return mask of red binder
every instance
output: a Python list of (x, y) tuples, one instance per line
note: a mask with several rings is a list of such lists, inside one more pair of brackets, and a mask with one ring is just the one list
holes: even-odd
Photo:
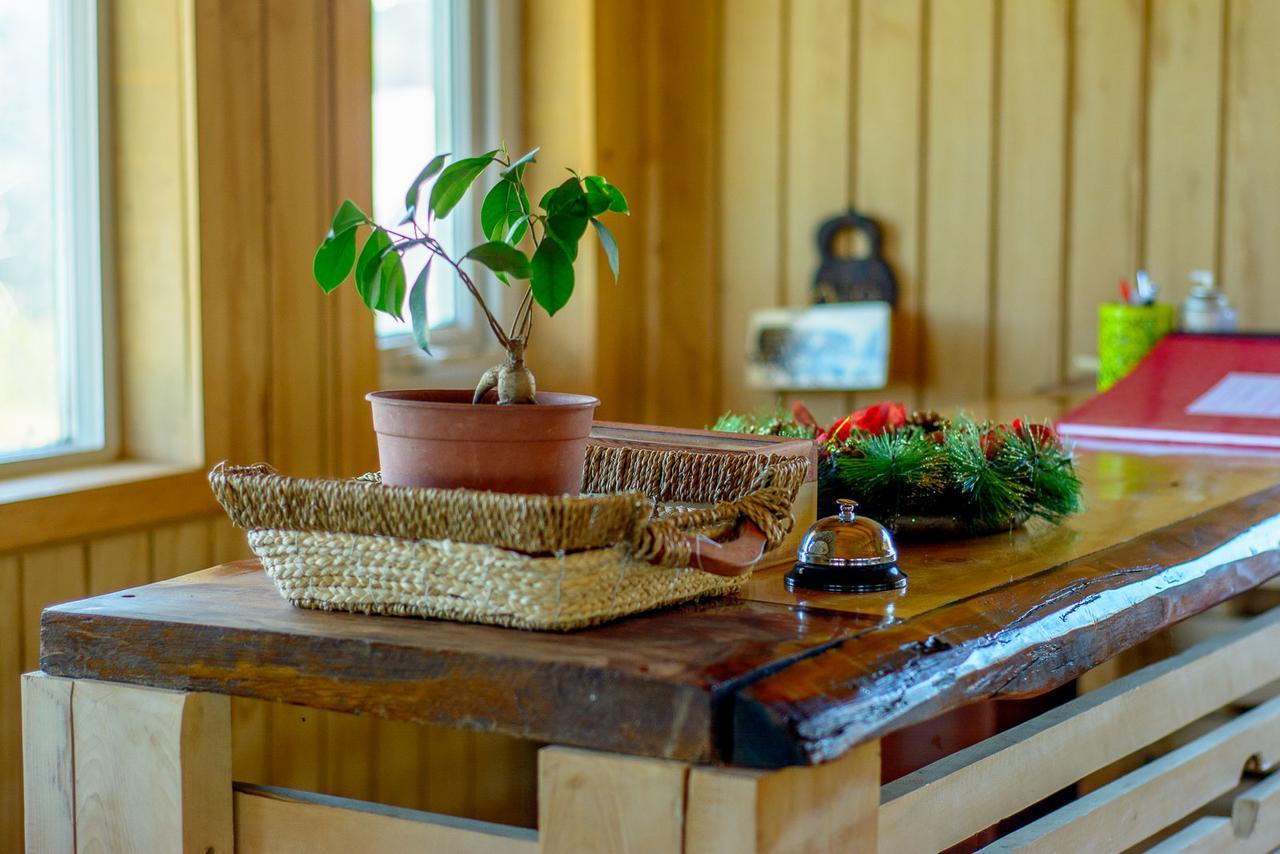
[(1248, 335), (1212, 336), (1177, 334), (1165, 337), (1132, 372), (1106, 392), (1095, 397), (1059, 419), (1058, 432), (1083, 444), (1142, 443), (1280, 450), (1280, 336)]

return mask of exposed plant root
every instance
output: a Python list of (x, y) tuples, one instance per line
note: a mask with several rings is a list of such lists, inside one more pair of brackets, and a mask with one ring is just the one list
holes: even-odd
[(523, 357), (524, 347), (524, 340), (518, 337), (510, 339), (506, 360), (501, 364), (486, 370), (476, 387), (473, 397), (473, 403), (480, 403), (491, 389), (497, 388), (499, 405), (536, 404), (536, 385), (534, 376), (524, 363)]

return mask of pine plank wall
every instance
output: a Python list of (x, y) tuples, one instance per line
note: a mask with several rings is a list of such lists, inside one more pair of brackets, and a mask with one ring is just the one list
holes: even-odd
[[(583, 303), (560, 324), (584, 337), (576, 368), (553, 374), (562, 389), (596, 391), (608, 417), (700, 426), (724, 409), (768, 403), (742, 384), (743, 332), (751, 308), (804, 302), (816, 261), (812, 235), (819, 220), (851, 203), (882, 220), (902, 291), (890, 395), (934, 406), (1052, 386), (1072, 378), (1074, 356), (1093, 353), (1096, 304), (1113, 296), (1118, 278), (1145, 264), (1180, 299), (1189, 268), (1214, 268), (1249, 327), (1280, 325), (1280, 1), (1248, 0), (530, 0), (524, 5), (526, 54), (549, 46), (571, 66), (526, 61), (526, 136), (570, 162), (593, 166), (627, 190), (636, 215), (616, 228), (623, 253), (623, 280), (617, 287), (582, 274)], [(210, 459), (267, 460), (295, 474), (354, 471), (366, 464), (367, 412), (358, 400), (370, 383), (371, 337), (353, 302), (323, 302), (306, 277), (314, 234), (367, 160), (359, 109), (368, 60), (351, 46), (367, 37), (366, 4), (339, 0), (194, 0), (198, 74), (206, 436), (218, 439)], [(499, 736), (380, 724), (352, 717), (238, 700), (235, 704), (235, 777), (462, 814), (532, 824), (534, 745)], [(195, 570), (243, 554), (243, 543), (217, 513), (131, 529), (0, 555), (0, 850), (17, 850), (21, 832), (18, 673), (36, 667), (39, 611), (50, 603)], [(880, 394), (815, 398), (824, 416)], [(315, 146), (279, 143), (300, 128), (322, 128)], [(268, 222), (292, 226), (266, 240)], [(147, 0), (116, 4), (145, 11)]]
[[(888, 395), (941, 408), (990, 395), (1022, 394), (1077, 377), (1076, 357), (1095, 354), (1096, 305), (1116, 296), (1119, 279), (1147, 266), (1174, 301), (1186, 296), (1189, 269), (1214, 269), (1247, 327), (1280, 329), (1280, 4), (1269, 0), (725, 0), (718, 4), (656, 0), (646, 4), (597, 3), (597, 129), (601, 170), (641, 198), (622, 235), (623, 284), (600, 286), (601, 398), (627, 408), (625, 415), (700, 425), (726, 408), (768, 405), (770, 397), (745, 388), (742, 367), (746, 318), (755, 307), (804, 303), (817, 262), (814, 238), (818, 222), (852, 204), (885, 224), (887, 253), (901, 284), (890, 390), (849, 396), (808, 395), (825, 414)], [(691, 210), (697, 214), (671, 227), (644, 221)], [(624, 386), (609, 377), (635, 365)], [(642, 69), (631, 78), (613, 66)]]

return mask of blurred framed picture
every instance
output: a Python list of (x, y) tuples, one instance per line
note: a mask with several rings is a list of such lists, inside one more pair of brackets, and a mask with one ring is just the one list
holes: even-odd
[(754, 388), (772, 390), (862, 390), (882, 388), (887, 384), (891, 305), (887, 302), (867, 301), (818, 305), (801, 308), (760, 310), (752, 315), (748, 332), (747, 383)]

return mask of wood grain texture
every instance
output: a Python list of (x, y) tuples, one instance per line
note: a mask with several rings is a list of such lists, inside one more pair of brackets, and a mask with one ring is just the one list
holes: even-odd
[(882, 225), (885, 255), (894, 269), (899, 289), (899, 301), (893, 317), (889, 385), (883, 396), (917, 405), (918, 350), (922, 305), (920, 266), (923, 173), (921, 167), (924, 120), (924, 64), (925, 8), (922, 0), (860, 0), (857, 25), (854, 169), (852, 178), (854, 206), (874, 217)]
[(150, 567), (152, 580), (157, 581), (188, 573), (208, 564), (213, 558), (212, 551), (211, 532), (206, 519), (193, 519), (187, 521), (157, 528), (150, 532), (151, 550)]
[(24, 735), (22, 762), (25, 809), (25, 832), (26, 850), (59, 854), (74, 854), (77, 850), (75, 834), (75, 801), (72, 733), (72, 697), (75, 686), (73, 681), (49, 677), (41, 673), (28, 673), (21, 676), (22, 696), (21, 718)]
[(647, 144), (661, 153), (665, 165), (654, 175), (655, 204), (662, 211), (650, 231), (658, 263), (647, 271), (648, 369), (646, 421), (688, 427), (705, 427), (718, 415), (719, 377), (717, 261), (714, 246), (716, 211), (718, 117), (716, 85), (721, 47), (719, 6), (715, 3), (688, 4), (679, 0), (653, 0), (645, 3), (648, 67), (657, 85), (646, 97)]
[(497, 851), (513, 854), (537, 854), (538, 842), (534, 832), (416, 811), (279, 788), (239, 786), (235, 793), (235, 850), (244, 854), (308, 854), (318, 851), (447, 851), (453, 854), (490, 854)]
[(43, 608), (58, 602), (75, 599), (85, 595), (87, 587), (84, 544), (72, 543), (29, 552), (21, 556), (21, 597), (23, 616), (23, 671), (38, 670), (40, 621)]
[(229, 702), (225, 695), (189, 694), (86, 681), (76, 682), (72, 696), (72, 714), (76, 844), (79, 851), (179, 851), (194, 854), (232, 850), (231, 745)]
[(90, 541), (88, 547), (88, 595), (96, 595), (143, 585), (153, 580), (151, 572), (151, 546), (146, 532), (129, 532)]
[[(816, 245), (817, 228), (824, 220), (848, 210), (850, 202), (850, 153), (853, 143), (850, 104), (854, 16), (853, 0), (815, 0), (788, 4), (786, 68), (785, 111), (783, 150), (781, 242), (782, 305), (805, 305), (813, 302), (812, 288), (819, 261)], [(822, 423), (828, 423), (850, 411), (844, 393), (813, 392), (803, 395), (807, 404)]]
[(696, 766), (689, 770), (684, 850), (692, 854), (717, 852), (759, 852), (763, 854), (866, 851), (877, 850), (880, 789), (880, 743), (875, 741), (862, 744), (837, 760), (818, 766), (764, 772)]
[[(941, 851), (1076, 782), (1121, 756), (1128, 756), (1228, 704), (1280, 675), (1273, 649), (1280, 638), (1280, 613), (1272, 612), (1066, 703), (1052, 711), (887, 784), (881, 792), (880, 846), (889, 852), (912, 847)], [(926, 811), (932, 819), (923, 826), (917, 818)], [(1008, 768), (1027, 769), (1019, 774), (1003, 773)]]
[(1280, 182), (1280, 159), (1256, 153), (1280, 151), (1280, 106), (1274, 96), (1277, 46), (1280, 42), (1280, 6), (1268, 0), (1231, 0), (1227, 49), (1226, 127), (1220, 243), (1222, 284), (1240, 310), (1242, 328), (1274, 328), (1280, 315), (1280, 290), (1273, 286), (1280, 266), (1280, 243), (1273, 238), (1280, 229), (1280, 210), (1274, 202)]
[(1081, 850), (1103, 839), (1112, 850), (1123, 850), (1174, 824), (1215, 798), (1238, 787), (1245, 767), (1272, 768), (1280, 758), (1280, 697), (1244, 714), (1204, 736), (1145, 765), (1126, 776), (1000, 839), (991, 848), (994, 852), (1029, 850), (1058, 851)]
[(1072, 10), (1071, 48), (1070, 195), (1066, 257), (1068, 306), (1064, 358), (1067, 375), (1080, 375), (1074, 359), (1096, 354), (1098, 304), (1119, 299), (1118, 281), (1131, 276), (1140, 263), (1144, 202), (1145, 148), (1144, 66), (1145, 22), (1143, 0), (1076, 0)]
[(735, 762), (771, 765), (823, 760), (839, 755), (851, 746), (974, 700), (1035, 694), (1063, 683), (1164, 627), (1207, 608), (1280, 573), (1280, 487), (1273, 488), (1152, 533), (970, 597), (837, 644), (745, 687), (735, 700)]
[[(622, 250), (619, 282), (611, 282), (606, 264), (597, 258), (596, 271), (604, 275), (598, 287), (594, 321), (597, 331), (595, 390), (602, 402), (597, 417), (633, 422), (645, 421), (644, 367), (648, 342), (647, 314), (650, 253), (646, 251), (646, 234), (653, 211), (650, 172), (655, 167), (653, 151), (634, 142), (644, 138), (646, 83), (650, 80), (646, 42), (643, 37), (646, 5), (625, 0), (599, 0), (594, 5), (594, 32), (596, 59), (593, 68), (596, 85), (592, 98), (595, 115), (596, 157), (599, 172), (626, 193), (632, 213), (628, 217), (613, 217), (608, 224)], [(526, 49), (540, 50), (539, 42), (526, 38)]]
[(1088, 510), (1059, 527), (1035, 524), (1011, 534), (951, 543), (902, 544), (900, 564), (911, 579), (903, 596), (793, 593), (783, 589), (780, 566), (759, 570), (742, 597), (671, 609), (568, 635), (515, 632), (480, 626), (311, 612), (288, 607), (253, 563), (237, 564), (140, 589), (132, 599), (108, 596), (54, 608), (45, 616), (43, 667), (50, 673), (211, 690), (411, 721), (447, 724), (563, 743), (693, 761), (722, 758), (763, 767), (824, 761), (858, 743), (973, 700), (1046, 691), (1177, 621), (1280, 573), (1280, 464), (1260, 459), (1126, 456), (1112, 453), (1080, 453)]
[(1057, 347), (1045, 346), (1061, 337), (1065, 293), (1060, 266), (1063, 259), (1063, 217), (1066, 186), (1066, 141), (1069, 4), (1066, 0), (1044, 0), (1034, 3), (1005, 3), (1000, 6), (999, 109), (996, 161), (994, 291), (991, 307), (991, 392), (996, 395), (1028, 394), (1057, 380), (1063, 373), (1062, 355)]
[(923, 235), (924, 247), (923, 331), (917, 346), (922, 347), (921, 380), (928, 389), (927, 402), (934, 405), (984, 397), (989, 389), (991, 253), (994, 83), (996, 38), (993, 0), (931, 4), (928, 49), (928, 105), (926, 151), (927, 202)]
[(1179, 300), (1188, 292), (1187, 275), (1193, 269), (1216, 270), (1216, 211), (1220, 187), (1219, 160), (1220, 128), (1218, 110), (1221, 87), (1223, 0), (1170, 0), (1151, 4), (1149, 123), (1147, 137), (1147, 184), (1145, 264), (1164, 289), (1164, 298)]
[(719, 288), (733, 297), (723, 301), (720, 314), (721, 408), (752, 411), (773, 403), (773, 394), (752, 390), (746, 386), (747, 330), (751, 312), (780, 303), (782, 250), (777, 241), (760, 236), (780, 234), (782, 218), (782, 153), (778, 130), (783, 126), (782, 67), (785, 5), (779, 0), (727, 0), (724, 21), (724, 42), (733, 48), (725, 52), (718, 82), (721, 94), (719, 209)]
[(685, 818), (685, 785), (689, 769), (686, 764), (636, 757), (627, 757), (561, 747), (548, 747), (539, 752), (539, 812), (540, 850), (549, 854), (568, 854), (585, 851), (613, 854), (640, 854), (681, 851)]
[(22, 741), (21, 688), (23, 627), (20, 588), (20, 569), (17, 557), (0, 558), (0, 849), (18, 851), (22, 846), (23, 809), (22, 790)]

